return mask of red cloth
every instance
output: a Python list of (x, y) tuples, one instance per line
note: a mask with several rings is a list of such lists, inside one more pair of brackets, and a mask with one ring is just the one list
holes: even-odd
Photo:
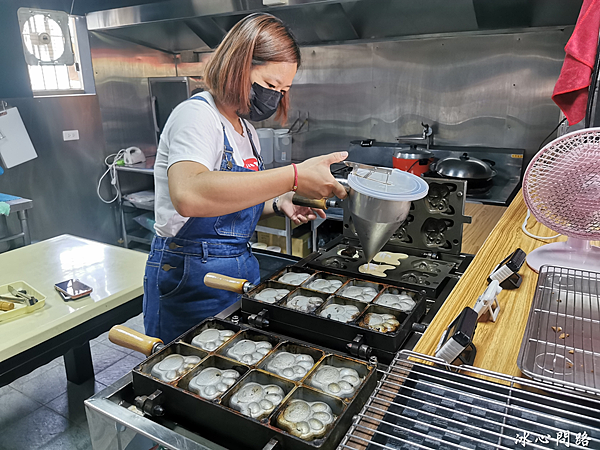
[(596, 56), (600, 29), (600, 0), (584, 0), (574, 31), (565, 48), (566, 55), (560, 75), (555, 86), (552, 98), (566, 116), (570, 125), (580, 122), (585, 116), (590, 82)]

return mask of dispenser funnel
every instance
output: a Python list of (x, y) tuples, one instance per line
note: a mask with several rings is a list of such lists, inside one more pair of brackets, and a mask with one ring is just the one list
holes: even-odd
[(350, 162), (345, 162), (354, 169), (348, 178), (349, 191), (348, 200), (348, 211), (365, 256), (367, 263), (371, 261), (407, 217), (410, 210), (411, 201), (420, 199), (426, 196), (428, 191), (428, 185), (423, 179), (410, 173), (394, 169), (369, 166)]

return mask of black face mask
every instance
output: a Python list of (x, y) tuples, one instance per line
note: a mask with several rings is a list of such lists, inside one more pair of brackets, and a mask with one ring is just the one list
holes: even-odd
[(250, 92), (250, 109), (247, 118), (252, 121), (262, 121), (267, 119), (273, 115), (276, 111), (283, 95), (280, 92), (266, 88), (256, 83), (253, 83)]

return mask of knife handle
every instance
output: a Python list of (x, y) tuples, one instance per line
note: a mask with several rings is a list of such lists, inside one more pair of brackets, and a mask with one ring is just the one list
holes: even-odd
[(148, 357), (159, 345), (163, 344), (163, 340), (145, 335), (122, 325), (116, 325), (111, 328), (108, 336), (110, 341), (115, 344), (142, 353)]
[(215, 273), (207, 273), (204, 278), (204, 282), (207, 287), (229, 291), (239, 294), (243, 294), (255, 286), (244, 279), (236, 278)]

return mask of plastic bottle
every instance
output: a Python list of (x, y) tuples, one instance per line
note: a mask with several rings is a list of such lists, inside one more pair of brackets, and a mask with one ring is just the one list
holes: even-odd
[(291, 163), (292, 140), (292, 136), (288, 133), (290, 129), (278, 129), (274, 131), (275, 142), (274, 145), (274, 156), (275, 162), (280, 163), (287, 164)]
[(274, 153), (274, 130), (271, 128), (260, 128), (256, 130), (259, 138), (261, 150), (261, 156), (265, 165), (272, 166)]

